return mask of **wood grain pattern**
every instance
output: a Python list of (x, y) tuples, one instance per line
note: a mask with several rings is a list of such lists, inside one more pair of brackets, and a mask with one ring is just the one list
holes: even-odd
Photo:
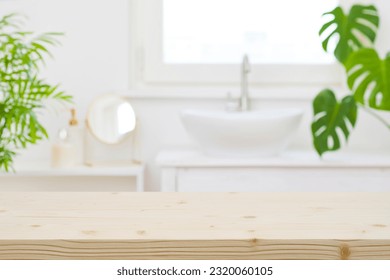
[(390, 193), (206, 193), (0, 193), (0, 259), (330, 259), (390, 259)]

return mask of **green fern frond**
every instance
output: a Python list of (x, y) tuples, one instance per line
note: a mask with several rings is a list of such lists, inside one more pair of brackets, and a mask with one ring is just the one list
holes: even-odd
[(23, 16), (16, 14), (10, 14), (0, 19), (0, 170), (8, 171), (12, 169), (13, 159), (16, 154), (15, 150), (27, 148), (29, 144), (35, 144), (49, 136), (47, 132), (40, 122), (37, 116), (37, 110), (43, 108), (43, 101), (49, 99), (67, 102), (72, 102), (72, 97), (63, 92), (58, 85), (53, 85), (48, 83), (39, 77), (41, 67), (43, 66), (47, 56), (51, 56), (50, 47), (57, 46), (60, 44), (58, 37), (62, 36), (62, 33), (45, 33), (36, 35), (32, 32), (20, 30), (23, 23)]

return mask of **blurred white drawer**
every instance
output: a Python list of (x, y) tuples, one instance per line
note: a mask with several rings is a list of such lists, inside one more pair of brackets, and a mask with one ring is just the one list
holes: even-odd
[(310, 153), (298, 153), (285, 155), (284, 157), (252, 160), (235, 159), (208, 158), (195, 151), (166, 151), (159, 154), (157, 161), (162, 169), (161, 190), (168, 192), (178, 191), (183, 192), (367, 192), (390, 191), (390, 158), (383, 156), (352, 155), (329, 159), (325, 161)]

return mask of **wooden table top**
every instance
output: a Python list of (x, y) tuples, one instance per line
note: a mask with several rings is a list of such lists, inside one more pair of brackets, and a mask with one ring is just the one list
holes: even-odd
[(24, 193), (0, 193), (0, 259), (390, 259), (390, 193)]

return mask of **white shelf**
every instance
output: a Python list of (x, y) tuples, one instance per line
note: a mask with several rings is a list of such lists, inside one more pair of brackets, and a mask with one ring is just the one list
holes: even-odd
[(78, 166), (66, 168), (54, 168), (50, 166), (47, 162), (28, 162), (24, 163), (16, 164), (15, 168), (15, 172), (5, 173), (0, 173), (0, 176), (134, 176), (144, 171), (144, 165), (137, 165), (105, 166)]
[(121, 164), (99, 165), (89, 166), (83, 165), (67, 168), (52, 168), (48, 162), (20, 162), (15, 164), (15, 172), (8, 172), (10, 173), (0, 172), (0, 178), (16, 179), (23, 177), (42, 178), (45, 182), (47, 178), (64, 177), (89, 178), (110, 177), (136, 177), (136, 187), (138, 192), (144, 192), (144, 174), (145, 166), (142, 164)]

